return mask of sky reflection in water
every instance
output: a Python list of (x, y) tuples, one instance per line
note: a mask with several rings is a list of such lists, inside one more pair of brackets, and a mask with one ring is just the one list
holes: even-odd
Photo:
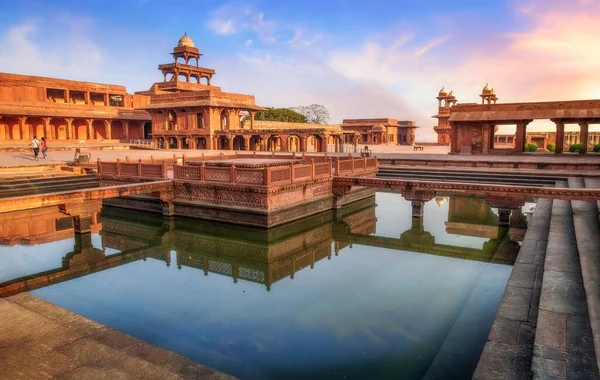
[[(235, 284), (231, 276), (210, 273), (206, 277), (201, 269), (184, 266), (178, 269), (175, 249), (170, 254), (170, 266), (158, 258), (149, 258), (37, 290), (33, 294), (75, 312), (132, 335), (243, 379), (343, 379), (419, 379), (425, 377), (470, 378), (484, 344), (511, 270), (511, 266), (355, 244), (341, 248), (335, 256), (336, 243), (329, 243), (331, 260), (326, 255), (314, 264), (314, 269), (307, 267), (272, 284), (269, 292), (264, 285), (240, 279)], [(376, 235), (396, 239), (411, 228), (410, 204), (397, 194), (377, 193)], [(423, 228), (435, 236), (435, 243), (481, 250), (488, 238), (453, 235), (446, 232), (449, 206), (447, 199), (438, 205), (434, 200), (425, 205)], [(58, 242), (37, 246), (54, 259), (51, 248), (59, 248)], [(488, 208), (481, 216), (492, 220), (495, 214)], [(232, 236), (236, 237), (236, 227), (229, 227)], [(181, 255), (203, 254), (189, 251)]]

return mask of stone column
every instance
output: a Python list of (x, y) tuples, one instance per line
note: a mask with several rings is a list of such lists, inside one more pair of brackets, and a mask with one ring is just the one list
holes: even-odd
[(44, 117), (42, 118), (44, 125), (44, 132), (47, 139), (53, 139), (54, 137), (52, 131), (53, 133), (51, 126), (51, 118), (49, 117)]
[(458, 140), (457, 134), (458, 136), (457, 127), (458, 127), (456, 124), (451, 126), (450, 146), (451, 147), (450, 152), (451, 153), (459, 153), (457, 147), (458, 147), (458, 143), (457, 138)]
[(234, 150), (233, 144), (234, 140), (234, 136), (229, 136), (228, 139), (228, 150)]
[(111, 121), (109, 120), (104, 120), (105, 128), (106, 139), (109, 140), (113, 139), (112, 138), (111, 127)]
[(527, 123), (525, 122), (518, 122), (517, 124), (516, 133), (515, 150), (518, 154), (523, 152), (525, 147), (526, 133), (526, 127)]
[(288, 137), (290, 137), (286, 135), (282, 135), (281, 137), (280, 135), (280, 150), (283, 152), (288, 152)]
[[(18, 117), (20, 132), (20, 138), (21, 140), (25, 140), (26, 139), (25, 134), (25, 129), (28, 128), (26, 123), (27, 121), (27, 117), (25, 116), (20, 116), (22, 117)], [(33, 136), (31, 134), (30, 136), (29, 129), (27, 135), (27, 139), (32, 139)]]
[(91, 216), (89, 215), (77, 215), (73, 217), (74, 227), (75, 234), (87, 234), (91, 232)]
[(588, 130), (588, 126), (589, 126), (587, 121), (585, 121), (579, 123), (580, 129), (580, 143), (583, 144), (584, 148), (584, 154), (586, 154), (588, 149), (588, 137), (589, 135)]
[(93, 140), (94, 139), (93, 130), (93, 119), (85, 119), (87, 126), (87, 134), (86, 138), (89, 140)]
[(555, 154), (561, 154), (563, 153), (564, 145), (564, 130), (565, 126), (563, 120), (558, 120), (556, 121), (555, 122), (556, 126), (555, 145)]
[(250, 146), (250, 136), (243, 136), (244, 142), (244, 146), (245, 150), (249, 151), (252, 150)]
[(121, 122), (123, 126), (125, 138), (129, 139), (129, 121), (127, 120), (122, 120)]
[(177, 141), (177, 149), (182, 149), (183, 142), (183, 138), (179, 137), (178, 137), (176, 141)]
[(500, 208), (498, 209), (499, 215), (499, 226), (504, 227), (508, 226), (509, 225), (510, 217), (512, 210), (508, 208)]
[(66, 123), (67, 121), (66, 134), (66, 139), (69, 140), (73, 138), (73, 134), (72, 127), (73, 118), (65, 118)]
[(412, 217), (415, 218), (421, 218), (423, 217), (423, 213), (424, 201), (420, 200), (413, 200), (411, 201), (412, 211)]
[(250, 114), (250, 130), (253, 130), (254, 128), (254, 116), (255, 112), (251, 111)]

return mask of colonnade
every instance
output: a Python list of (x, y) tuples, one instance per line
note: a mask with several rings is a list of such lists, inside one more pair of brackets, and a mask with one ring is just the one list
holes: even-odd
[(21, 116), (0, 115), (0, 140), (11, 140), (16, 141), (20, 140), (29, 141), (35, 136), (39, 138), (43, 136), (48, 140), (106, 140), (127, 138), (140, 139), (144, 138), (144, 121), (85, 118)]
[(219, 134), (196, 136), (186, 136), (178, 135), (174, 136), (164, 135), (155, 135), (153, 138), (154, 145), (168, 149), (195, 149), (228, 150), (265, 151), (296, 152), (328, 152), (328, 145), (334, 145), (336, 152), (344, 152), (344, 145), (351, 145), (353, 151), (357, 151), (359, 139), (352, 134), (352, 144), (344, 144), (344, 135), (311, 134), (296, 134), (264, 133), (262, 134)]

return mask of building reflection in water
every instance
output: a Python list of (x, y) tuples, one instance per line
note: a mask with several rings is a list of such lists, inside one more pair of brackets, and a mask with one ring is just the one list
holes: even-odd
[[(437, 243), (434, 235), (424, 229), (423, 218), (406, 215), (411, 221), (411, 229), (400, 231), (397, 238), (377, 236), (377, 225), (375, 197), (356, 202), (335, 212), (324, 213), (272, 229), (262, 229), (183, 219), (164, 219), (155, 215), (110, 208), (92, 210), (88, 233), (74, 233), (72, 218), (54, 210), (36, 210), (35, 220), (26, 212), (0, 214), (0, 243), (5, 245), (46, 243), (75, 236), (73, 251), (66, 253), (56, 268), (18, 278), (11, 279), (0, 284), (0, 298), (50, 285), (138, 260), (154, 259), (163, 261), (169, 266), (197, 268), (207, 275), (213, 273), (231, 277), (235, 283), (242, 280), (263, 284), (268, 292), (277, 281), (287, 277), (293, 278), (298, 271), (308, 267), (313, 268), (320, 260), (329, 259), (354, 244), (503, 264), (512, 264), (518, 252), (518, 241), (522, 240), (528, 222), (520, 209), (499, 211), (496, 215), (484, 199), (452, 196), (437, 198), (433, 201), (440, 205), (448, 201), (448, 215), (445, 227), (448, 234), (486, 238), (482, 248), (470, 248)], [(93, 247), (91, 234), (100, 232), (102, 249)], [(171, 251), (176, 253), (176, 263), (171, 263)]]

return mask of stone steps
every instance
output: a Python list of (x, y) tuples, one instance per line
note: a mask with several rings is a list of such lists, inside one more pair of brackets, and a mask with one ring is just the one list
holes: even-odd
[(543, 276), (533, 355), (531, 368), (535, 379), (551, 378), (564, 379), (576, 378), (597, 379), (598, 375), (595, 359), (585, 291), (582, 276), (571, 202), (563, 200), (553, 200), (553, 206)]
[(515, 185), (540, 186), (553, 186), (557, 180), (564, 179), (556, 176), (531, 175), (520, 173), (489, 173), (477, 171), (460, 171), (454, 170), (450, 171), (435, 169), (418, 168), (413, 169), (409, 168), (380, 167), (376, 177), (381, 178), (397, 178), (413, 180), (452, 182), (482, 183)]
[(9, 178), (3, 179), (0, 183), (0, 190), (8, 190), (17, 188), (28, 185), (35, 184), (48, 184), (52, 183), (57, 184), (63, 183), (66, 184), (79, 181), (90, 180), (95, 180), (96, 176), (93, 174), (88, 175), (79, 175), (47, 176), (29, 176), (25, 178)]
[(99, 187), (99, 182), (94, 175), (80, 175), (78, 176), (70, 175), (68, 176), (59, 177), (53, 176), (49, 177), (41, 176), (24, 178), (15, 178), (4, 180), (0, 182), (0, 198), (14, 197), (55, 192), (74, 190)]
[[(600, 379), (597, 363), (600, 359), (595, 352), (600, 352), (600, 221), (597, 202), (540, 199), (534, 212), (481, 358), (473, 379)], [(593, 178), (569, 178), (568, 181), (558, 181), (555, 186), (577, 188), (600, 186), (600, 180)]]
[[(581, 201), (571, 201), (580, 261), (584, 286), (588, 305), (589, 317), (595, 347), (599, 348), (596, 352), (596, 363), (600, 362), (600, 358), (598, 354), (600, 351), (600, 225), (599, 212), (597, 202)], [(596, 188), (598, 184), (583, 178), (569, 178), (569, 187), (576, 188)]]

